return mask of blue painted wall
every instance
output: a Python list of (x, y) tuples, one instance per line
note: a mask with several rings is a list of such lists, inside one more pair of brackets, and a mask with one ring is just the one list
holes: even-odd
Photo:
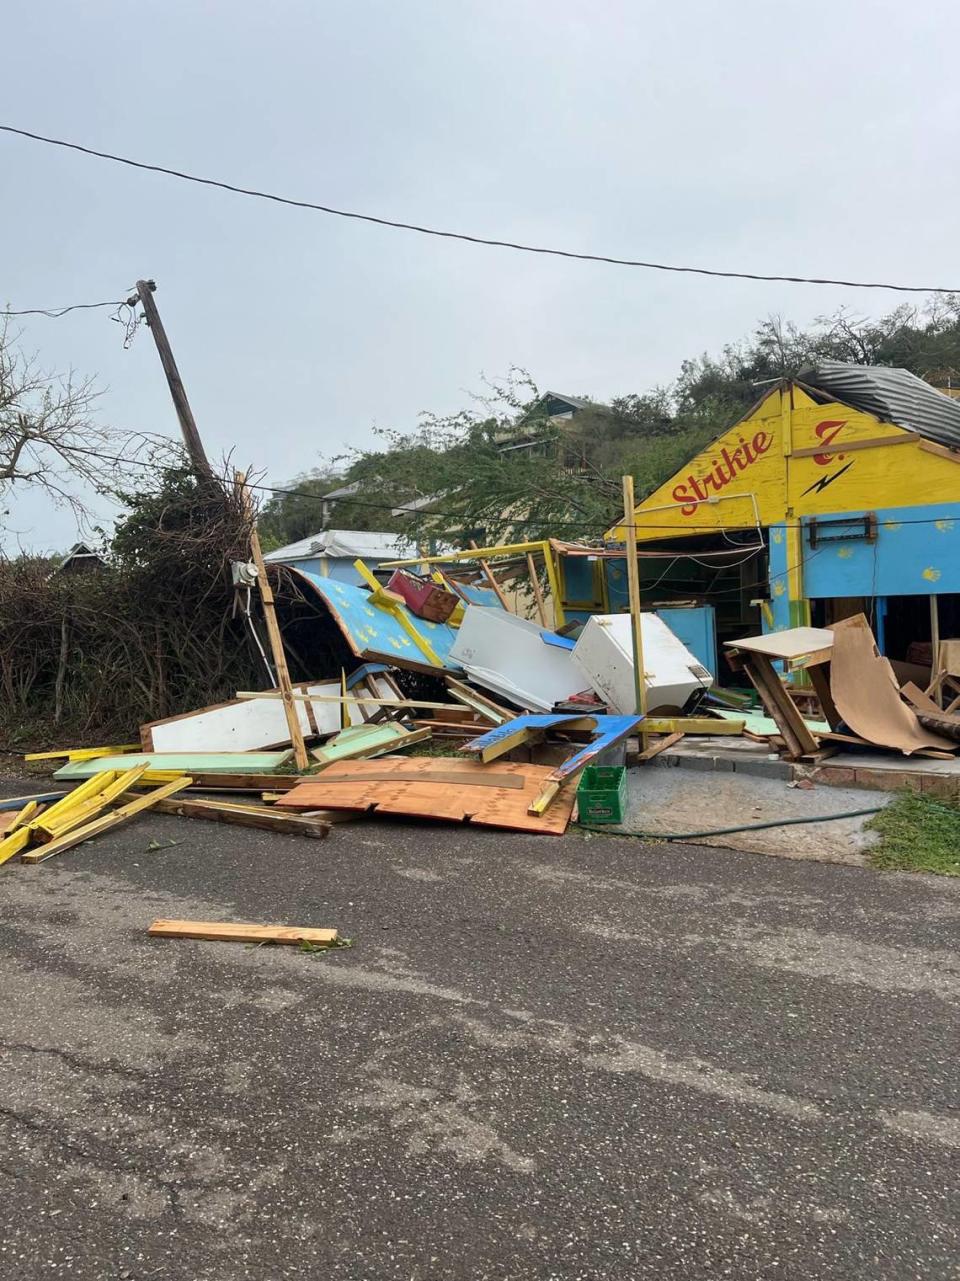
[[(809, 521), (803, 520), (804, 594), (808, 599), (854, 596), (892, 596), (960, 593), (960, 502), (877, 510), (877, 540), (852, 539), (810, 546)], [(818, 521), (861, 517), (867, 513), (840, 513), (818, 517)], [(846, 531), (839, 526), (824, 532), (834, 536), (841, 535)]]
[[(315, 557), (308, 559), (298, 559), (282, 562), (294, 568), (304, 571), (319, 578), (327, 578), (355, 585), (361, 585), (364, 581), (354, 568), (352, 559)], [(376, 567), (377, 561), (368, 562), (372, 569)]]

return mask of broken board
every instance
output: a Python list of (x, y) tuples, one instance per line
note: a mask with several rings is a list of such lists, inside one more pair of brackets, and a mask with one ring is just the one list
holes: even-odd
[(830, 680), (831, 694), (845, 725), (855, 734), (873, 745), (891, 748), (909, 755), (923, 748), (952, 749), (957, 746), (951, 740), (924, 728), (911, 708), (903, 702), (889, 661), (879, 654), (872, 632), (862, 615), (834, 624)]
[(334, 763), (314, 779), (305, 780), (276, 803), (276, 808), (293, 810), (340, 809), (480, 825), (535, 833), (564, 834), (576, 799), (572, 788), (560, 793), (549, 812), (541, 816), (526, 813), (554, 772), (548, 767), (498, 761), (495, 774), (511, 774), (522, 780), (521, 788), (492, 786), (494, 772), (479, 763), (423, 758), (391, 760), (383, 759), (368, 763), (355, 761)]
[[(144, 752), (217, 752), (262, 750), (289, 743), (290, 735), (282, 702), (268, 700), (234, 700), (202, 708), (177, 716), (143, 725), (140, 729), (142, 748)], [(295, 707), (302, 734), (307, 738), (332, 734), (340, 728), (339, 709), (326, 702), (298, 701)], [(294, 692), (306, 694), (339, 694), (339, 682), (293, 685)]]
[(159, 919), (153, 922), (148, 929), (150, 936), (250, 943), (300, 944), (305, 942), (318, 946), (332, 946), (337, 942), (338, 930), (332, 929), (247, 923), (213, 922)]

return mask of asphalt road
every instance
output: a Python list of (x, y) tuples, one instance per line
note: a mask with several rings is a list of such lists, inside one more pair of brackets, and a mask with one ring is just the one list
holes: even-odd
[[(528, 837), (445, 827), (347, 824), (322, 843), (169, 818), (150, 818), (40, 867), (5, 866), (0, 891), (0, 1157), (1, 1275), (24, 1281), (55, 1276), (213, 1281), (241, 1278), (461, 1279), (588, 1278), (954, 1278), (960, 1275), (956, 1182), (960, 1149), (957, 1054), (959, 884), (853, 868), (619, 839)], [(355, 946), (327, 954), (148, 938), (145, 927), (155, 916), (260, 920), (337, 927)]]

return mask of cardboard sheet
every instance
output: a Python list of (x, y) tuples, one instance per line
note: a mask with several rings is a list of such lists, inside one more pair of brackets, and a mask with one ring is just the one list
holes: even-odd
[(843, 721), (853, 733), (875, 745), (899, 750), (908, 755), (922, 748), (955, 749), (955, 742), (922, 727), (914, 711), (902, 701), (889, 661), (878, 653), (874, 637), (864, 617), (860, 615), (838, 623), (832, 628), (833, 642), (830, 675), (831, 694)]
[[(314, 778), (301, 783), (275, 804), (277, 809), (290, 810), (341, 809), (445, 821), (460, 824), (466, 822), (511, 830), (560, 835), (566, 830), (575, 800), (574, 787), (563, 788), (543, 816), (529, 815), (527, 810), (554, 773), (549, 767), (497, 761), (494, 768), (471, 762), (431, 758), (382, 758), (375, 761), (346, 761), (333, 764)], [(506, 772), (522, 779), (522, 788), (489, 785)], [(416, 782), (409, 779), (411, 772), (421, 776)], [(404, 777), (384, 778), (392, 772)], [(455, 772), (458, 782), (449, 781)]]

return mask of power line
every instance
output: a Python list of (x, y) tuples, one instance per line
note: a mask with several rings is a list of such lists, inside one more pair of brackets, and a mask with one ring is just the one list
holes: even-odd
[(12, 316), (44, 315), (53, 318), (58, 318), (72, 311), (98, 309), (111, 307), (117, 308), (125, 305), (124, 299), (100, 302), (75, 304), (61, 307), (22, 309), (24, 310), (13, 310), (5, 309), (0, 312), (0, 317)]
[(941, 286), (920, 286), (779, 274), (730, 271), (631, 259), (559, 249), (446, 230), (333, 207), (315, 202), (297, 199), (213, 179), (103, 151), (0, 123), (0, 131), (49, 145), (67, 149), (129, 167), (161, 174), (188, 182), (293, 207), (435, 237), (547, 256), (666, 272), (755, 281), (823, 285), (917, 293), (958, 293), (960, 289)]

